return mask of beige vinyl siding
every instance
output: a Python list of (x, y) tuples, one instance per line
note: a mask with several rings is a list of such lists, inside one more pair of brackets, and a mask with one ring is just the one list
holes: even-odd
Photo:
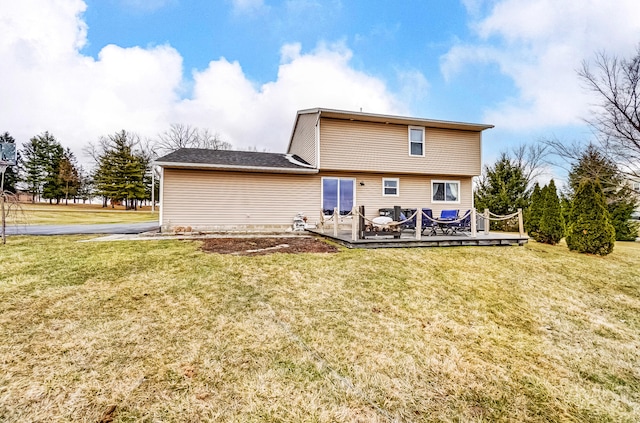
[[(356, 182), (356, 206), (364, 205), (366, 216), (372, 218), (378, 215), (378, 209), (399, 206), (403, 208), (431, 208), (437, 218), (443, 209), (459, 209), (461, 214), (471, 208), (472, 202), (472, 177), (454, 177), (443, 175), (424, 175), (355, 173), (347, 172), (321, 172), (319, 176), (329, 177), (353, 178)], [(460, 203), (432, 203), (431, 198), (431, 180), (460, 181)], [(382, 182), (383, 178), (399, 178), (399, 196), (382, 196)]]
[(412, 173), (473, 176), (481, 173), (480, 132), (429, 128), (425, 128), (425, 157), (409, 156), (408, 126), (404, 125), (364, 122), (322, 118), (320, 126), (320, 153), (322, 169), (373, 172)]
[(163, 220), (161, 224), (164, 231), (179, 226), (191, 226), (193, 230), (226, 230), (241, 229), (258, 230), (283, 229), (291, 227), (293, 219), (298, 212), (302, 212), (319, 220), (320, 182), (317, 175), (278, 174), (200, 170), (164, 169), (164, 174), (162, 200)]
[[(257, 173), (201, 170), (165, 169), (163, 177), (162, 208), (162, 230), (166, 231), (178, 227), (190, 227), (194, 230), (210, 231), (219, 230), (284, 230), (291, 227), (293, 218), (300, 211), (308, 217), (309, 224), (319, 222), (322, 205), (321, 195), (322, 177), (354, 178), (356, 190), (356, 205), (365, 205), (367, 218), (378, 216), (378, 209), (397, 205), (406, 208), (432, 208), (436, 217), (442, 209), (459, 209), (462, 214), (471, 207), (472, 199), (471, 177), (451, 177), (444, 175), (415, 175), (382, 173), (326, 172), (310, 175)], [(432, 204), (431, 199), (431, 180), (454, 180), (460, 182), (460, 204)], [(382, 196), (382, 178), (399, 178), (399, 197)]]
[(317, 166), (316, 153), (316, 128), (317, 114), (304, 114), (299, 116), (292, 139), (290, 148), (288, 153), (297, 155), (313, 166)]

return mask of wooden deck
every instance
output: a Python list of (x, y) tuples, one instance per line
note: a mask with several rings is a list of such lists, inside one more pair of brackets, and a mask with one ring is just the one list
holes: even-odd
[(449, 235), (423, 235), (420, 240), (415, 240), (415, 233), (409, 231), (403, 232), (400, 238), (395, 238), (383, 235), (352, 241), (351, 236), (351, 231), (339, 231), (338, 236), (334, 236), (333, 230), (307, 229), (310, 232), (327, 238), (335, 241), (349, 248), (367, 248), (371, 249), (382, 248), (406, 248), (429, 247), (474, 246), (521, 246), (528, 242), (529, 237), (525, 235), (521, 237), (519, 234), (490, 232), (488, 235), (483, 232), (477, 233), (476, 238), (472, 237), (470, 233), (466, 232)]

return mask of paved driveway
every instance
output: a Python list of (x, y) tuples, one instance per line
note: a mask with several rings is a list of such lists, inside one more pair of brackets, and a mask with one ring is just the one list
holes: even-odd
[(144, 232), (153, 231), (159, 229), (159, 224), (156, 220), (151, 222), (111, 224), (70, 225), (8, 225), (6, 228), (6, 235), (60, 235), (83, 234), (136, 234)]

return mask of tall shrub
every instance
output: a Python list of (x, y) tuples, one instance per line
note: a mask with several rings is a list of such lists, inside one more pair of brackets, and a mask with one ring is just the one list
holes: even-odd
[(575, 192), (570, 217), (570, 222), (566, 239), (569, 249), (583, 253), (606, 255), (612, 252), (615, 242), (615, 229), (611, 224), (602, 189), (598, 180), (584, 179)]
[(602, 188), (606, 206), (610, 217), (610, 222), (615, 230), (616, 241), (634, 241), (637, 235), (637, 226), (631, 219), (631, 215), (635, 209), (637, 200), (629, 186), (625, 182), (625, 177), (616, 164), (608, 158), (593, 145), (589, 145), (573, 165), (569, 173), (569, 195), (577, 189), (581, 181), (585, 179), (597, 180)]
[(542, 191), (538, 183), (536, 183), (530, 198), (530, 204), (525, 213), (524, 220), (525, 229), (529, 235), (535, 239), (539, 230), (540, 222), (544, 206), (543, 201)]
[(565, 232), (565, 223), (562, 212), (560, 201), (557, 194), (557, 190), (553, 178), (549, 184), (542, 190), (543, 194), (543, 206), (542, 215), (539, 224), (539, 228), (537, 241), (553, 245), (557, 244), (563, 237)]

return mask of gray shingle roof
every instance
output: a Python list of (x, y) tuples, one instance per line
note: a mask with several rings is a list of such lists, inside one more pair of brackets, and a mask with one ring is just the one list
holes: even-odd
[(224, 150), (201, 149), (195, 148), (183, 148), (157, 159), (156, 163), (162, 166), (169, 167), (198, 167), (198, 164), (205, 168), (234, 168), (243, 169), (248, 168), (270, 170), (292, 170), (312, 171), (316, 170), (300, 157), (277, 153)]

